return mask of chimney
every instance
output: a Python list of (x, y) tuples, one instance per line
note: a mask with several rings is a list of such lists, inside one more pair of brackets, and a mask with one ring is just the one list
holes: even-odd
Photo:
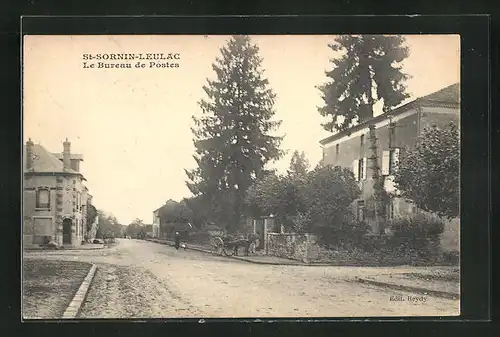
[(71, 169), (71, 161), (70, 148), (71, 144), (66, 137), (66, 141), (63, 144), (63, 161), (64, 169)]
[(31, 140), (31, 138), (30, 137), (26, 144), (26, 169), (29, 171), (33, 170), (33, 150), (34, 144)]

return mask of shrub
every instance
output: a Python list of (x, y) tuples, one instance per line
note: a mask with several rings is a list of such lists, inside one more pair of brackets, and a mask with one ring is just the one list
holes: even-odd
[(345, 221), (344, 223), (335, 225), (336, 226), (328, 225), (322, 226), (318, 225), (314, 227), (314, 232), (318, 237), (320, 243), (328, 247), (345, 249), (358, 248), (362, 248), (365, 240), (365, 236), (368, 232), (370, 227), (364, 222), (355, 221), (349, 222)]
[(443, 262), (448, 265), (459, 265), (460, 255), (461, 254), (457, 251), (449, 251), (443, 253)]
[(412, 262), (434, 262), (439, 258), (440, 252), (440, 236), (444, 230), (444, 223), (440, 218), (428, 216), (422, 214), (414, 217), (398, 219), (389, 224), (394, 236), (388, 240), (388, 245), (394, 252), (405, 256)]
[(444, 222), (440, 219), (436, 217), (428, 216), (423, 214), (419, 214), (412, 217), (400, 218), (395, 220), (391, 222), (390, 227), (395, 236), (404, 237), (417, 237), (421, 236), (425, 237), (434, 236), (438, 236), (442, 234), (444, 230)]

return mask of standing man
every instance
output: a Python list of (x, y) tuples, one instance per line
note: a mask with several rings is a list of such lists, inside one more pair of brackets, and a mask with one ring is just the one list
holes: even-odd
[(178, 250), (180, 246), (180, 236), (179, 232), (175, 232), (175, 236), (174, 238), (175, 242), (175, 246), (176, 250)]

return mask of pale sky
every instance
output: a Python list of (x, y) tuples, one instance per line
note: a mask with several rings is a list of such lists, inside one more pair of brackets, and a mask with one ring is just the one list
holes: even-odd
[[(115, 215), (121, 223), (126, 225), (138, 217), (146, 223), (152, 223), (152, 211), (169, 199), (179, 200), (191, 195), (186, 186), (184, 168), (194, 168), (192, 136), (190, 129), (193, 125), (191, 115), (200, 113), (197, 103), (204, 94), (202, 86), (206, 84), (206, 78), (213, 78), (212, 62), (230, 36), (26, 36), (24, 50), (24, 143), (29, 137), (52, 152), (62, 152), (62, 143), (66, 137), (71, 141), (71, 152), (83, 154), (84, 158), (81, 168), (96, 207)], [(275, 118), (283, 121), (278, 134), (286, 135), (281, 147), (289, 151), (288, 155), (272, 166), (283, 172), (287, 169), (293, 150), (304, 151), (313, 167), (321, 158), (320, 140), (330, 134), (319, 125), (324, 121), (315, 108), (322, 105), (320, 93), (315, 87), (327, 81), (324, 71), (332, 69), (329, 61), (334, 55), (326, 45), (333, 41), (333, 36), (319, 35), (285, 36), (252, 36), (254, 43), (258, 44), (265, 74), (277, 96)], [(459, 81), (460, 64), (459, 35), (408, 35), (406, 40), (411, 52), (402, 69), (413, 77), (406, 83), (413, 100)], [(83, 53), (180, 53), (179, 68), (149, 68), (149, 62), (144, 69), (83, 69)]]

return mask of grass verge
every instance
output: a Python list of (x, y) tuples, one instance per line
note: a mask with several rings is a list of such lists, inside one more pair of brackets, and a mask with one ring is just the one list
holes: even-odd
[(60, 318), (71, 301), (91, 267), (90, 263), (70, 261), (54, 261), (33, 259), (23, 260), (23, 296), (22, 311), (24, 319), (49, 319)]

